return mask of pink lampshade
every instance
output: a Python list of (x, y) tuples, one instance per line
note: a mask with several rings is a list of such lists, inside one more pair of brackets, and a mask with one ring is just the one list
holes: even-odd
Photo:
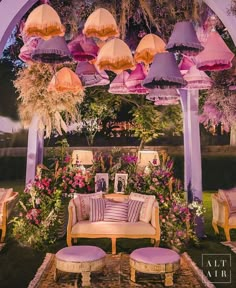
[(191, 58), (190, 57), (186, 57), (184, 55), (180, 62), (178, 66), (182, 75), (185, 75), (194, 64)]
[(126, 83), (127, 79), (128, 79), (130, 74), (126, 71), (123, 71), (115, 77), (113, 81), (111, 82), (110, 87), (108, 91), (109, 93), (116, 94), (130, 94), (130, 92), (125, 83)]
[(32, 56), (32, 54), (36, 48), (40, 39), (41, 38), (35, 37), (30, 37), (26, 43), (24, 44), (20, 50), (20, 53), (18, 57), (24, 62), (28, 64), (30, 64), (34, 63), (34, 61), (31, 56)]
[(105, 71), (98, 71), (94, 65), (88, 62), (79, 62), (77, 65), (75, 73), (78, 75), (84, 87), (100, 86), (107, 85), (110, 83), (109, 77)]
[(96, 58), (99, 48), (96, 44), (94, 40), (91, 38), (87, 38), (85, 35), (81, 34), (80, 34), (73, 40), (68, 44), (68, 47), (75, 61), (90, 61)]
[(143, 86), (147, 88), (153, 89), (156, 88), (180, 88), (185, 87), (187, 83), (183, 78), (178, 67), (175, 57), (173, 53), (159, 53), (155, 55), (154, 60), (151, 66), (147, 76), (143, 82)]
[(215, 31), (211, 31), (206, 43), (205, 48), (204, 50), (195, 57), (196, 65), (199, 70), (208, 71), (217, 71), (229, 69), (232, 65), (231, 60), (232, 62), (234, 55), (231, 51), (227, 46), (224, 41), (219, 34)]
[(175, 89), (159, 89), (158, 88), (150, 90), (150, 93), (146, 96), (146, 100), (147, 99), (154, 102), (155, 105), (167, 105), (178, 104), (179, 102), (180, 97), (178, 91)]
[(147, 74), (147, 73), (143, 65), (141, 64), (137, 64), (136, 68), (130, 74), (126, 82), (125, 83), (129, 90), (131, 94), (145, 94), (149, 93), (149, 89), (146, 88), (142, 86), (142, 83), (145, 78)]
[(68, 48), (65, 40), (64, 37), (56, 36), (46, 41), (46, 40), (41, 39), (38, 44), (38, 45), (32, 54), (32, 59), (38, 62), (47, 63), (55, 63), (57, 64), (62, 63), (69, 62), (73, 59)]
[(212, 85), (213, 81), (211, 79), (204, 71), (199, 71), (201, 70), (197, 69), (196, 65), (195, 65), (190, 68), (190, 70), (184, 75), (184, 79), (189, 83), (182, 89), (199, 89), (197, 90), (206, 89), (210, 89)]
[(192, 23), (188, 21), (183, 21), (175, 24), (174, 29), (170, 37), (168, 44), (166, 45), (166, 49), (170, 52), (181, 52), (187, 55), (196, 55), (201, 51), (204, 49), (197, 37), (196, 32), (194, 28)]

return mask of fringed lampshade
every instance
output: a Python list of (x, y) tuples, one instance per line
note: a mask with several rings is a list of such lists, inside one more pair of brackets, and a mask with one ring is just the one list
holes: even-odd
[(131, 52), (127, 44), (123, 41), (119, 39), (115, 38), (107, 42), (100, 50), (97, 57), (96, 64), (100, 70), (110, 70), (116, 73), (119, 73), (124, 70), (133, 68), (134, 64), (133, 57)]
[(134, 57), (135, 61), (139, 63), (142, 62), (146, 64), (147, 65), (151, 63), (152, 63), (154, 57), (157, 53), (161, 53), (165, 52), (165, 48), (166, 44), (165, 43), (161, 38), (154, 34), (148, 34), (144, 36), (139, 43), (136, 49)]
[(75, 73), (78, 75), (84, 87), (101, 86), (108, 85), (110, 82), (109, 77), (105, 71), (98, 71), (94, 65), (95, 64), (93, 64), (86, 62), (81, 62), (77, 64), (77, 65)]
[(24, 62), (28, 64), (30, 64), (34, 63), (34, 60), (32, 58), (32, 54), (36, 48), (40, 39), (41, 38), (36, 37), (32, 37), (28, 39), (28, 41), (24, 44), (20, 50), (20, 53), (18, 57)]
[(178, 66), (180, 71), (182, 75), (185, 75), (194, 64), (191, 58), (190, 57), (186, 57), (184, 55)]
[(233, 66), (231, 62), (234, 56), (234, 55), (231, 51), (227, 46), (224, 41), (219, 34), (215, 31), (211, 31), (206, 43), (204, 50), (195, 57), (196, 65), (199, 70), (208, 71), (219, 71), (228, 69)]
[(179, 99), (173, 99), (166, 97), (168, 98), (163, 97), (159, 97), (155, 100), (154, 105), (159, 106), (177, 105), (179, 104)]
[(180, 97), (178, 91), (175, 89), (152, 89), (148, 95), (146, 96), (146, 100), (147, 99), (154, 102), (155, 105), (172, 105), (179, 104), (179, 101)]
[(188, 21), (183, 21), (175, 24), (174, 29), (166, 46), (166, 50), (170, 52), (180, 52), (186, 55), (190, 55), (194, 56), (204, 49), (197, 37), (196, 32), (194, 28), (192, 23)]
[(125, 83), (126, 83), (127, 80), (129, 76), (129, 73), (127, 71), (123, 71), (115, 77), (113, 81), (111, 82), (110, 87), (108, 91), (109, 93), (116, 94), (130, 94), (130, 92)]
[(102, 40), (105, 40), (111, 37), (119, 37), (119, 33), (117, 25), (115, 20), (112, 14), (107, 10), (103, 8), (99, 8), (89, 15), (84, 25), (83, 34), (84, 34), (88, 37), (94, 37), (98, 38)]
[(147, 76), (144, 81), (143, 84), (144, 87), (152, 89), (157, 88), (180, 88), (185, 87), (187, 83), (183, 78), (178, 67), (175, 57), (173, 53), (158, 53), (154, 58), (154, 60), (151, 66)]
[(65, 32), (65, 28), (61, 23), (60, 17), (59, 17), (57, 13), (50, 5), (46, 4), (42, 4), (34, 9), (29, 15), (24, 26), (23, 33), (24, 33), (29, 36), (33, 36), (40, 37), (46, 40), (47, 40), (55, 36), (64, 36)]
[(66, 67), (64, 67), (58, 71), (53, 77), (48, 87), (48, 91), (67, 92), (71, 92), (75, 94), (76, 94), (83, 91), (82, 83), (81, 82), (77, 75), (70, 69)]
[(39, 41), (38, 45), (32, 54), (32, 59), (38, 62), (47, 63), (53, 63), (57, 64), (62, 63), (69, 62), (73, 59), (68, 48), (65, 40), (64, 37), (57, 36), (50, 39), (46, 41), (42, 39)]
[(146, 88), (142, 86), (142, 83), (145, 78), (147, 74), (143, 65), (139, 63), (136, 67), (130, 74), (126, 82), (125, 83), (129, 90), (131, 94), (145, 94), (149, 93), (149, 89)]
[(197, 90), (206, 89), (210, 89), (212, 85), (213, 81), (211, 79), (204, 71), (199, 71), (201, 70), (197, 69), (196, 65), (195, 65), (190, 68), (190, 70), (184, 75), (184, 79), (188, 82), (187, 86), (184, 87), (184, 89), (199, 89)]
[(68, 44), (68, 47), (75, 61), (90, 61), (96, 58), (99, 48), (96, 44), (94, 40), (91, 38), (87, 38), (85, 35), (81, 34), (80, 34), (73, 40)]

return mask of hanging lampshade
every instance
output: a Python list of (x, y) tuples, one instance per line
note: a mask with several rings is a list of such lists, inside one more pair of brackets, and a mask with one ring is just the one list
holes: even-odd
[(194, 56), (204, 49), (197, 37), (196, 32), (194, 28), (192, 23), (188, 21), (183, 21), (175, 24), (174, 29), (166, 46), (166, 50), (170, 52), (180, 52), (186, 55), (190, 55)]
[(88, 37), (94, 37), (98, 38), (102, 40), (105, 40), (111, 37), (119, 37), (119, 33), (117, 25), (115, 20), (112, 14), (107, 10), (103, 8), (99, 8), (89, 15), (84, 25), (83, 34), (84, 34)]
[(81, 62), (77, 64), (77, 65), (75, 73), (78, 75), (84, 87), (101, 86), (108, 85), (110, 82), (109, 77), (105, 71), (98, 71), (94, 65), (88, 62)]
[(68, 44), (68, 47), (75, 61), (90, 61), (96, 58), (99, 48), (96, 44), (94, 40), (91, 38), (87, 38), (85, 35), (81, 34), (80, 34), (73, 40)]
[(146, 64), (148, 64), (152, 63), (154, 56), (158, 53), (160, 53), (165, 52), (165, 48), (166, 44), (165, 43), (161, 38), (154, 34), (148, 34), (144, 36), (139, 43), (136, 49), (134, 56), (135, 61), (139, 63), (142, 62)]
[(160, 89), (156, 88), (151, 90), (150, 91), (148, 95), (146, 95), (146, 99), (147, 99), (154, 102), (155, 105), (174, 105), (179, 103), (180, 96), (179, 95), (178, 91), (175, 89)]
[(227, 46), (224, 41), (219, 34), (215, 31), (211, 31), (206, 43), (205, 48), (204, 50), (195, 57), (196, 65), (199, 70), (208, 71), (217, 71), (229, 69), (229, 68), (233, 66), (231, 62), (234, 56), (234, 55), (231, 51)]
[(108, 91), (109, 93), (116, 94), (130, 94), (130, 92), (125, 83), (126, 83), (127, 80), (129, 76), (129, 73), (127, 71), (123, 71), (115, 77), (113, 81), (111, 82), (110, 87)]
[(155, 100), (154, 105), (159, 106), (163, 106), (174, 105), (178, 105), (179, 103), (179, 98), (178, 100), (169, 98), (163, 98), (159, 97)]
[(190, 57), (186, 57), (184, 55), (180, 62), (178, 66), (180, 71), (182, 75), (185, 75), (194, 64), (194, 63)]
[(28, 64), (31, 64), (35, 61), (32, 58), (32, 54), (36, 48), (40, 39), (41, 38), (35, 37), (30, 37), (26, 43), (22, 46), (20, 50), (20, 54), (18, 56), (22, 61)]
[(186, 86), (182, 89), (199, 89), (197, 90), (204, 89), (210, 89), (212, 85), (213, 81), (211, 79), (204, 71), (199, 71), (201, 70), (197, 69), (196, 65), (195, 65), (190, 68), (190, 69), (184, 76), (184, 78), (187, 82), (187, 86)]
[(136, 67), (130, 74), (126, 82), (125, 83), (129, 90), (131, 94), (145, 94), (149, 93), (149, 89), (146, 88), (142, 86), (142, 83), (145, 78), (147, 74), (143, 65), (139, 63)]
[(96, 64), (100, 70), (110, 70), (116, 73), (119, 73), (124, 70), (133, 68), (134, 64), (133, 57), (131, 52), (127, 44), (123, 41), (117, 38), (116, 38), (107, 42), (100, 50), (97, 57)]
[(26, 21), (22, 32), (29, 36), (33, 36), (40, 37), (46, 40), (47, 40), (55, 36), (64, 36), (65, 32), (65, 28), (61, 23), (60, 17), (59, 17), (57, 13), (50, 5), (46, 4), (42, 4), (34, 9), (29, 15)]
[(81, 82), (77, 75), (70, 69), (66, 67), (63, 67), (63, 68), (56, 72), (48, 86), (48, 91), (67, 92), (71, 92), (75, 94), (79, 93), (79, 92), (83, 91), (82, 83)]
[(63, 63), (68, 62), (72, 60), (72, 57), (68, 48), (65, 40), (64, 37), (57, 36), (52, 38), (48, 40), (47, 41), (42, 39), (39, 41), (38, 45), (32, 54), (32, 59), (38, 62), (47, 63)]
[(173, 53), (160, 53), (155, 55), (154, 60), (151, 66), (147, 76), (143, 82), (143, 86), (150, 89), (159, 88), (180, 88), (185, 87), (187, 83), (183, 78), (178, 67), (175, 57)]

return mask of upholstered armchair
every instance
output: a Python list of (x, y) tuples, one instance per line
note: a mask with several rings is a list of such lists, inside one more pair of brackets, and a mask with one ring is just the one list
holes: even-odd
[(224, 230), (227, 241), (231, 241), (230, 234), (230, 230), (234, 228), (236, 228), (236, 188), (234, 188), (229, 190), (225, 190), (219, 189), (218, 193), (212, 195), (212, 210), (213, 214), (212, 225), (216, 234), (219, 234), (218, 226), (223, 228)]
[(0, 242), (3, 242), (5, 238), (6, 235), (7, 225), (8, 220), (14, 206), (15, 206), (18, 195), (18, 192), (13, 192), (13, 188), (7, 189), (0, 188), (0, 223), (1, 237)]

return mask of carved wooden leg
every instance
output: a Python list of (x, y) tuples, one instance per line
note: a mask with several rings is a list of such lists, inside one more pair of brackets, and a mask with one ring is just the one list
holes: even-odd
[(112, 238), (111, 241), (112, 239), (112, 253), (113, 255), (116, 254), (116, 238)]
[(212, 225), (215, 233), (218, 234), (219, 234), (219, 232), (217, 224), (212, 221)]
[(231, 241), (230, 235), (229, 228), (224, 228), (224, 230), (226, 237), (227, 241)]
[(4, 224), (2, 228), (1, 238), (0, 242), (4, 242), (4, 241), (6, 234), (6, 227)]
[(80, 273), (82, 274), (82, 287), (86, 286), (90, 286), (90, 272), (84, 272)]
[(131, 268), (131, 281), (136, 282), (136, 277), (135, 270), (132, 266)]
[(165, 277), (164, 284), (166, 287), (171, 286), (173, 286), (173, 273), (165, 273)]
[(67, 235), (67, 246), (72, 246), (72, 239), (70, 235)]

